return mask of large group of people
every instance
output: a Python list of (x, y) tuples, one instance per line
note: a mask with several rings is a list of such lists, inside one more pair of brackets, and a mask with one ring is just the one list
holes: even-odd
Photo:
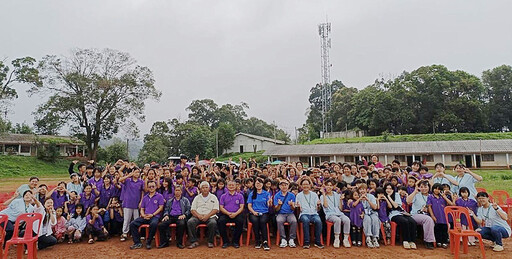
[[(255, 160), (234, 162), (216, 163), (213, 159), (201, 165), (196, 155), (195, 163), (182, 154), (179, 163), (137, 165), (133, 162), (118, 160), (114, 165), (98, 166), (93, 160), (82, 163), (74, 160), (69, 166), (70, 181), (59, 183), (51, 190), (36, 177), (31, 177), (28, 184), (21, 185), (12, 197), (4, 203), (8, 207), (0, 213), (8, 216), (6, 241), (12, 237), (16, 218), (23, 213), (40, 213), (44, 217), (38, 235), (38, 248), (42, 249), (61, 242), (73, 243), (85, 241), (91, 244), (119, 235), (120, 241), (133, 240), (130, 249), (150, 248), (157, 234), (159, 241), (157, 248), (169, 247), (172, 238), (178, 248), (194, 248), (199, 246), (199, 231), (207, 231), (206, 242), (211, 249), (218, 239), (222, 248), (232, 247), (239, 248), (242, 234), (250, 224), (255, 236), (255, 248), (270, 250), (269, 230), (278, 240), (279, 248), (302, 246), (305, 250), (312, 246), (323, 249), (326, 226), (333, 227), (333, 247), (365, 246), (378, 249), (381, 243), (390, 243), (392, 222), (397, 224), (404, 249), (417, 249), (418, 225), (422, 230), (422, 238), (427, 249), (447, 248), (449, 244), (448, 230), (454, 227), (453, 219), (446, 219), (444, 212), (445, 206), (459, 206), (468, 208), (472, 218), (461, 220), (462, 229), (473, 225), (483, 238), (493, 241), (493, 251), (503, 251), (502, 239), (511, 236), (511, 227), (506, 223), (507, 215), (499, 205), (490, 201), (488, 193), (476, 191), (475, 184), (483, 179), (461, 163), (453, 167), (454, 176), (447, 173), (442, 163), (435, 164), (435, 172), (430, 173), (428, 168), (416, 160), (411, 166), (403, 167), (397, 159), (387, 166), (379, 162), (377, 156), (371, 156), (371, 161), (361, 160), (355, 164), (328, 162), (306, 169), (302, 163), (257, 164)], [(476, 239), (469, 239), (469, 245), (475, 245)], [(176, 236), (171, 237), (171, 227), (175, 229)], [(314, 234), (310, 238), (310, 228)]]

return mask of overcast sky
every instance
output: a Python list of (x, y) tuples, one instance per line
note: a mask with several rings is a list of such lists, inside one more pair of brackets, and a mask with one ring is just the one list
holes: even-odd
[[(247, 102), (250, 107), (248, 114), (276, 124), (291, 133), (305, 122), (310, 88), (320, 81), (320, 43), (317, 26), (328, 18), (332, 25), (331, 78), (360, 89), (372, 83), (377, 77), (398, 75), (405, 70), (410, 71), (423, 65), (442, 64), (453, 70), (462, 69), (480, 77), (482, 71), (504, 64), (512, 64), (511, 1), (462, 0), (458, 1), (367, 0), (341, 1), (282, 1), (278, 0), (186, 1), (153, 0), (85, 1), (42, 1), (4, 1), (0, 3), (2, 31), (0, 41), (0, 57), (10, 59), (29, 55), (38, 59), (47, 54), (67, 55), (72, 48), (111, 48), (128, 52), (142, 65), (149, 67), (154, 73), (157, 88), (163, 92), (161, 102), (147, 101), (146, 122), (140, 124), (141, 135), (148, 132), (153, 122), (178, 117), (184, 120), (187, 115), (185, 109), (193, 99), (211, 98), (219, 104)], [(18, 86), (19, 99), (15, 100), (8, 118), (14, 122), (33, 123), (32, 112), (42, 100), (38, 98), (27, 98), (27, 86)]]

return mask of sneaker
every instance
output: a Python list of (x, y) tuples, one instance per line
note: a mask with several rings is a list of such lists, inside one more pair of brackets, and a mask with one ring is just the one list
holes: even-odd
[(443, 243), (441, 247), (445, 249), (448, 248), (448, 244), (444, 243)]
[(314, 246), (320, 249), (323, 249), (325, 247), (321, 244), (319, 244), (315, 243)]
[(417, 249), (417, 247), (415, 243), (413, 242), (409, 242), (410, 248), (413, 249)]
[(474, 242), (468, 242), (468, 245), (471, 246), (476, 246), (476, 243)]
[(351, 246), (351, 245), (348, 239), (344, 239), (343, 242), (343, 246), (347, 248), (350, 248)]
[(256, 242), (255, 248), (258, 249), (260, 249), (262, 246), (261, 242)]
[(292, 248), (295, 248), (296, 246), (296, 245), (293, 239), (290, 239), (288, 243), (288, 246)]
[(284, 239), (282, 239), (280, 245), (281, 248), (284, 248), (288, 246), (288, 244), (286, 240)]
[(239, 243), (235, 243), (234, 242), (233, 247), (236, 249), (240, 248), (240, 244)]
[(262, 246), (264, 251), (269, 251), (270, 249), (270, 248), (267, 242), (265, 242), (267, 241), (263, 242)]
[(362, 242), (361, 241), (357, 241), (357, 246), (360, 247), (362, 246)]
[(146, 237), (142, 236), (141, 235), (140, 240), (145, 240), (145, 238)]
[(441, 248), (442, 246), (442, 244), (440, 243), (436, 243), (437, 248)]
[(304, 244), (303, 247), (303, 249), (309, 249), (310, 247), (310, 245), (308, 244)]
[(356, 241), (352, 241), (352, 245), (355, 246), (357, 246), (357, 242)]
[(169, 243), (167, 242), (163, 243), (161, 243), (157, 248), (157, 249), (161, 249), (167, 247), (169, 247)]
[(379, 248), (380, 246), (379, 242), (377, 237), (374, 237), (373, 240), (373, 245), (375, 248)]
[(489, 246), (492, 248), (493, 248), (497, 245), (496, 244), (495, 242), (491, 242), (493, 243)]
[(214, 244), (212, 243), (208, 243), (207, 246), (209, 248), (214, 248)]
[(426, 242), (425, 244), (426, 248), (431, 250), (434, 249), (434, 245), (433, 244), (435, 243), (431, 242)]
[(143, 244), (142, 246), (142, 243), (137, 243), (139, 244), (134, 244), (131, 246), (130, 247), (131, 250), (139, 249), (142, 248)]
[(498, 245), (496, 244), (493, 249), (493, 251), (498, 252), (505, 250), (504, 249), (502, 245)]
[(366, 244), (368, 248), (374, 248), (374, 245), (370, 237), (367, 237)]
[(403, 242), (403, 247), (406, 249), (411, 249), (411, 247), (409, 243), (410, 242), (404, 241)]
[(122, 242), (126, 241), (127, 237), (127, 234), (122, 234), (120, 240)]
[(228, 247), (229, 246), (231, 245), (228, 243), (223, 243), (222, 248), (224, 249)]
[(333, 243), (333, 247), (338, 248), (340, 247), (340, 240), (339, 239), (335, 239)]

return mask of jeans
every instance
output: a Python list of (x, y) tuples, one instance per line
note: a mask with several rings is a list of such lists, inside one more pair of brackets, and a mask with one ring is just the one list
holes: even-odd
[(416, 222), (412, 217), (403, 215), (397, 215), (393, 217), (392, 217), (391, 221), (396, 223), (399, 228), (401, 229), (404, 241), (410, 242), (414, 242), (416, 238), (417, 234), (416, 232), (417, 228)]
[(158, 226), (159, 221), (159, 217), (152, 217), (152, 218), (148, 220), (143, 218), (138, 218), (132, 222), (130, 224), (130, 231), (133, 238), (134, 244), (141, 244), (139, 228), (140, 226), (145, 224), (149, 224), (149, 235), (148, 235), (146, 243), (150, 244), (154, 237)]
[(46, 235), (38, 237), (37, 246), (38, 244), (38, 249), (41, 250), (54, 245), (57, 243), (57, 239), (54, 236), (50, 235)]
[(196, 229), (199, 224), (206, 224), (208, 229), (208, 243), (214, 243), (215, 231), (216, 233), (217, 225), (217, 221), (216, 217), (210, 218), (206, 221), (201, 221), (197, 218), (195, 217), (191, 217), (187, 222), (188, 231), (190, 238), (190, 243), (193, 243), (198, 241), (197, 233), (197, 229)]
[(315, 243), (319, 245), (321, 245), (322, 226), (322, 222), (318, 214), (312, 215), (308, 215), (302, 214), (299, 219), (301, 223), (302, 222), (303, 226), (304, 240), (304, 244), (307, 245), (310, 243), (310, 230), (309, 232), (310, 223), (314, 223), (315, 239)]
[[(266, 225), (269, 219), (268, 213), (265, 213), (260, 216), (256, 216), (251, 213), (250, 215), (249, 213), (249, 219), (250, 221), (253, 225), (253, 229), (255, 236), (256, 243), (259, 243), (263, 241), (270, 242), (270, 240), (267, 240), (268, 235), (267, 230), (267, 225)], [(250, 233), (247, 234), (250, 235)]]
[(483, 239), (491, 240), (492, 241), (501, 246), (503, 245), (502, 240), (502, 238), (506, 238), (510, 236), (509, 235), (505, 228), (500, 226), (494, 226), (490, 227), (482, 227), (480, 233), (481, 234)]
[(326, 216), (326, 220), (334, 223), (334, 234), (340, 234), (341, 232), (341, 225), (343, 225), (343, 233), (345, 234), (349, 234), (350, 232), (350, 219), (344, 214), (340, 214), (342, 215), (332, 215)]
[(379, 237), (380, 229), (380, 220), (377, 213), (373, 213), (369, 215), (365, 213), (363, 220), (363, 230), (367, 238), (370, 237)]

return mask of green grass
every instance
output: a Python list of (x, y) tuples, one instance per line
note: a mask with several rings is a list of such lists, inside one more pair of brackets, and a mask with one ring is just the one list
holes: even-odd
[(512, 170), (474, 170), (475, 173), (482, 176), (484, 179), (483, 181), (476, 184), (476, 188), (477, 187), (485, 188), (488, 192), (492, 193), (493, 190), (506, 190), (510, 194), (512, 194)]
[(259, 163), (261, 163), (267, 161), (267, 156), (262, 155), (264, 151), (259, 151), (255, 153), (231, 153), (225, 154), (215, 159), (218, 161), (226, 161), (230, 158), (232, 158), (234, 162), (239, 163), (239, 158), (241, 157), (244, 161), (248, 161), (249, 159), (253, 158)]
[(54, 163), (45, 162), (34, 157), (15, 156), (1, 155), (0, 158), (0, 178), (23, 177), (36, 175), (37, 176), (56, 176), (60, 175), (64, 176), (69, 175), (67, 171), (70, 162), (69, 160), (61, 159), (58, 160)]
[(399, 142), (422, 141), (440, 141), (463, 140), (476, 140), (480, 139), (484, 140), (495, 139), (512, 139), (512, 132), (506, 132), (504, 133), (450, 133), (428, 134), (393, 135), (373, 136), (360, 137), (352, 138), (337, 138), (321, 139), (317, 139), (304, 143), (308, 145), (317, 144), (325, 144), (348, 143), (353, 143), (386, 142)]

